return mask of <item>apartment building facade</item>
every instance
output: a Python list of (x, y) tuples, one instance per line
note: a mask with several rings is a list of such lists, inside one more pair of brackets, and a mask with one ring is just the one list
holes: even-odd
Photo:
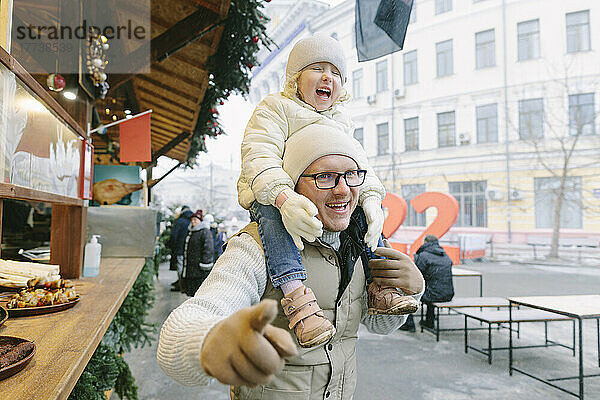
[[(353, 99), (346, 105), (356, 124), (355, 137), (363, 143), (372, 166), (389, 191), (400, 195), (408, 202), (420, 193), (435, 191), (449, 193), (458, 200), (460, 211), (452, 233), (481, 233), (492, 235), (495, 242), (524, 243), (530, 235), (548, 236), (552, 232), (556, 201), (561, 198), (561, 237), (600, 237), (600, 128), (599, 124), (600, 66), (599, 41), (593, 35), (600, 27), (600, 3), (580, 0), (415, 0), (403, 51), (360, 64), (357, 59), (354, 36), (354, 0), (347, 0), (332, 9), (317, 1), (301, 1), (281, 10), (270, 36), (281, 46), (276, 52), (265, 52), (262, 65), (253, 77), (251, 100), (256, 102), (267, 93), (280, 87), (288, 54), (295, 41), (316, 32), (325, 32), (337, 38), (345, 48), (349, 75), (346, 87)], [(431, 224), (437, 212), (433, 207), (421, 215), (409, 206), (408, 214), (397, 239), (410, 241)]]

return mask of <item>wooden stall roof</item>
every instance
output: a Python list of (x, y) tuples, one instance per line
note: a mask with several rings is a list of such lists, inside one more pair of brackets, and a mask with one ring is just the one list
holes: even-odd
[[(107, 124), (113, 121), (113, 115), (120, 119), (125, 117), (124, 110), (129, 108), (133, 113), (152, 109), (152, 149), (154, 156), (164, 155), (182, 162), (187, 161), (191, 135), (196, 125), (198, 114), (209, 80), (210, 73), (205, 67), (208, 58), (215, 53), (221, 39), (223, 27), (220, 23), (227, 16), (230, 0), (151, 0), (151, 72), (146, 74), (133, 73), (129, 75), (112, 75), (107, 79), (111, 87), (105, 99), (96, 101), (95, 105), (103, 124)], [(118, 141), (118, 128), (109, 128), (106, 135), (94, 136), (93, 141), (97, 154), (106, 153), (109, 141)], [(115, 18), (124, 20), (131, 15), (118, 14)], [(137, 49), (124, 49), (134, 56)]]

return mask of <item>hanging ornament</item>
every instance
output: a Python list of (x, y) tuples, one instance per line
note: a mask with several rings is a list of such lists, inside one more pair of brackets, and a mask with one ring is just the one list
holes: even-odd
[(253, 68), (253, 64), (250, 62), (249, 61), (247, 65), (248, 67), (248, 68), (252, 69)]
[(269, 3), (271, 0), (265, 0), (265, 2)]
[(224, 101), (222, 99), (220, 102), (220, 105), (224, 105)]
[(59, 92), (63, 90), (65, 88), (66, 84), (65, 78), (58, 74), (49, 74), (47, 81), (48, 88), (53, 91)]
[(89, 34), (86, 55), (86, 61), (87, 71), (92, 81), (97, 88), (99, 88), (99, 92), (104, 94), (108, 87), (106, 83), (107, 76), (104, 70), (109, 62), (106, 56), (106, 51), (109, 47), (108, 40), (106, 36), (100, 34), (97, 31), (91, 30)]
[(211, 108), (210, 111), (212, 114), (218, 114), (217, 110), (215, 108)]
[(254, 36), (252, 39), (253, 43), (257, 44), (259, 40), (259, 37), (258, 36)]

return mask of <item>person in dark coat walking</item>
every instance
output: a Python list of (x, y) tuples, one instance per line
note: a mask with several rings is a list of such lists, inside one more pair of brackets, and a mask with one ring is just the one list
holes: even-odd
[(207, 223), (213, 236), (214, 250), (214, 260), (215, 262), (222, 253), (222, 248), (223, 242), (219, 236), (218, 226), (214, 220), (214, 217), (210, 214), (205, 214), (203, 221)]
[[(438, 238), (434, 235), (428, 234), (424, 239), (424, 243), (417, 251), (414, 257), (414, 262), (421, 272), (425, 280), (426, 286), (421, 301), (427, 305), (426, 318), (420, 323), (429, 328), (433, 328), (434, 314), (434, 307), (428, 304), (431, 302), (443, 302), (452, 300), (454, 296), (454, 290), (452, 276), (452, 261), (445, 252), (443, 248), (439, 245)], [(411, 315), (407, 321), (401, 328), (402, 330), (415, 331), (414, 322)]]
[(214, 243), (213, 236), (209, 226), (208, 221), (202, 221), (202, 211), (198, 210), (192, 215), (188, 233), (185, 239), (182, 284), (183, 291), (189, 296), (193, 296), (199, 287), (206, 278), (210, 272), (214, 263)]
[(173, 289), (175, 292), (180, 290), (179, 282), (183, 268), (183, 256), (185, 239), (188, 231), (188, 227), (190, 224), (190, 220), (193, 213), (187, 206), (184, 206), (178, 218), (175, 219), (172, 225), (169, 241), (169, 247), (171, 251), (171, 270), (177, 270), (178, 280), (172, 283)]

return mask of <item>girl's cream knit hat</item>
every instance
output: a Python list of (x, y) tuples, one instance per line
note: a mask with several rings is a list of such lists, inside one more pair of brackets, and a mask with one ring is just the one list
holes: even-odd
[(296, 43), (290, 52), (286, 69), (286, 81), (289, 81), (297, 73), (309, 65), (318, 62), (328, 62), (335, 66), (340, 72), (343, 85), (347, 79), (346, 62), (342, 47), (338, 41), (332, 37), (322, 33), (317, 33), (314, 36), (302, 39)]

